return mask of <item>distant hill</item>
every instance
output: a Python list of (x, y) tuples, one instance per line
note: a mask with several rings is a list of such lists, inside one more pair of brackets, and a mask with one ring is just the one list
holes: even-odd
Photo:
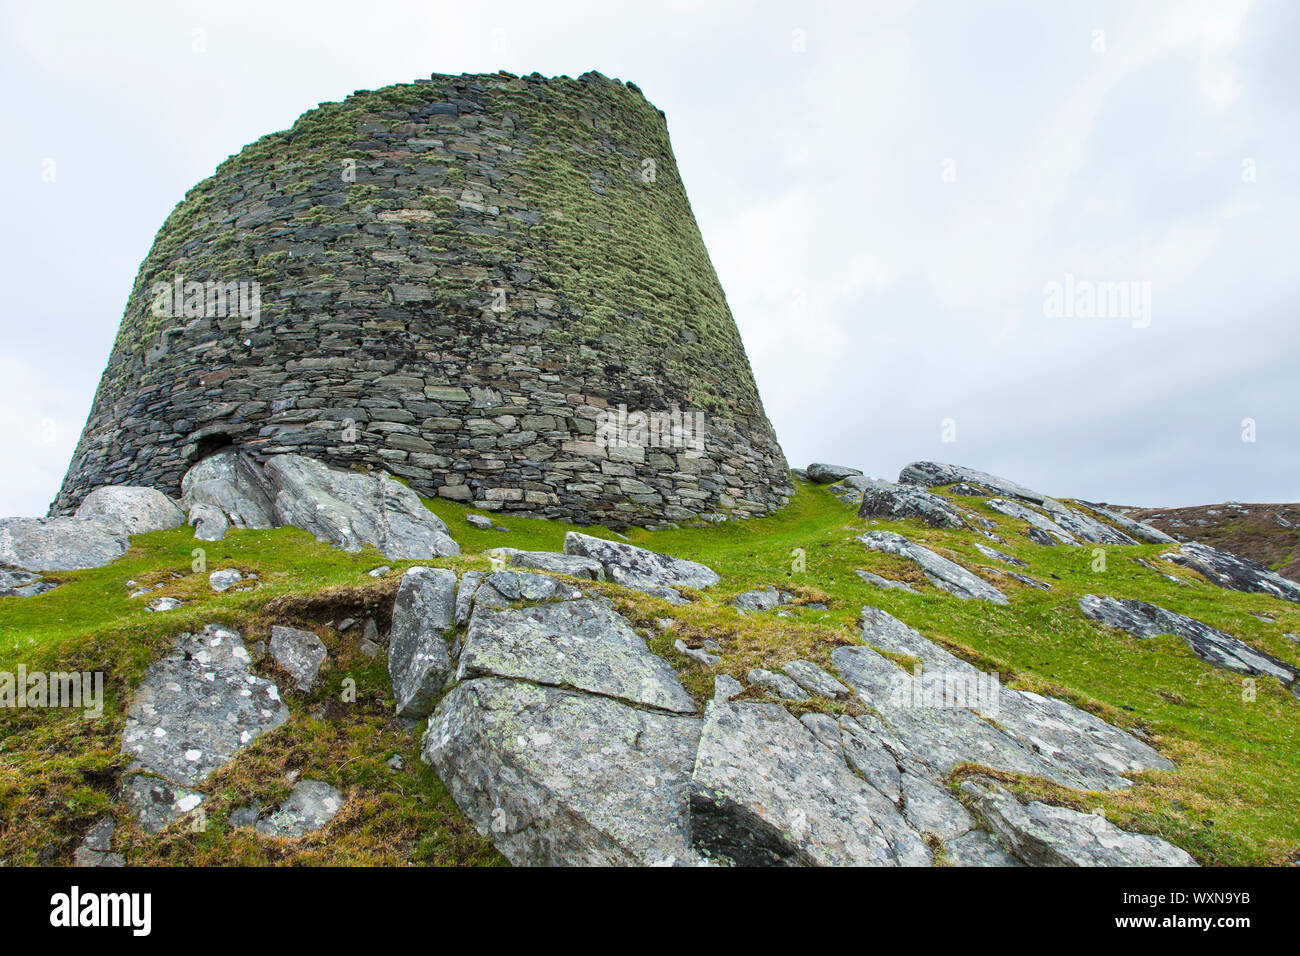
[(1300, 504), (1248, 504), (1230, 502), (1220, 504), (1175, 508), (1119, 508), (1123, 513), (1154, 526), (1181, 540), (1196, 540), (1258, 561), (1294, 580), (1300, 577)]

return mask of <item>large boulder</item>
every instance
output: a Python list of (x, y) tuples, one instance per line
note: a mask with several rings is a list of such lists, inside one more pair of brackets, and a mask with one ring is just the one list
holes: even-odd
[(258, 736), (288, 720), (288, 711), (273, 683), (249, 673), (249, 656), (239, 633), (213, 624), (197, 634), (183, 633), (176, 639), (175, 652), (151, 665), (129, 704), (120, 751), (133, 759), (122, 785), (127, 800), (145, 828), (154, 831), (197, 807), (204, 798), (197, 788)]
[(125, 553), (129, 546), (129, 530), (120, 520), (107, 518), (56, 517), (52, 518), (0, 518), (0, 563), (28, 571), (66, 571), (99, 567), (109, 564)]
[(422, 504), (418, 495), (383, 472), (365, 473), (339, 470), (301, 455), (285, 454), (268, 459), (263, 471), (274, 493), (274, 516), (277, 524), (298, 527), (345, 551), (356, 552), (369, 543), (391, 560), (420, 560), (460, 553), (445, 524)]
[(700, 719), (634, 707), (606, 697), (491, 676), (461, 682), (439, 703), (424, 738), (422, 756), (437, 773), (460, 808), (510, 862), (517, 865), (625, 865), (691, 863), (697, 859), (691, 848), (689, 786), (699, 734)]
[(1016, 482), (989, 474), (969, 467), (929, 461), (917, 461), (909, 464), (902, 469), (898, 479), (900, 483), (931, 487), (935, 487), (960, 483), (978, 486), (991, 493), (1041, 505), (1051, 501), (1048, 497)]
[(850, 771), (843, 759), (821, 744), (809, 729), (778, 704), (713, 701), (708, 706), (691, 781), (691, 805), (695, 844), (709, 856), (742, 865), (929, 865), (932, 857), (920, 836), (904, 821), (892, 803)]
[(960, 565), (896, 533), (883, 531), (871, 531), (859, 537), (858, 541), (872, 550), (904, 557), (918, 564), (933, 585), (963, 599), (977, 598), (999, 604), (1008, 604), (1008, 599), (1002, 592)]
[[(251, 457), (233, 448), (225, 448), (202, 459), (189, 469), (182, 479), (182, 503), (190, 512), (192, 524), (196, 506), (206, 505), (219, 510), (235, 528), (268, 529), (275, 527), (273, 499), (274, 491), (268, 483), (261, 469)], [(209, 527), (216, 528), (216, 522), (209, 518)]]
[(805, 471), (809, 480), (821, 484), (830, 484), (852, 476), (863, 476), (862, 470), (840, 465), (821, 463), (811, 463)]
[(445, 634), (455, 625), (457, 581), (455, 573), (446, 569), (413, 567), (404, 574), (393, 607), (389, 646), (389, 669), (398, 716), (410, 719), (424, 717), (430, 714), (453, 669), (450, 648)]
[(130, 534), (138, 534), (178, 527), (185, 522), (185, 514), (171, 498), (154, 488), (131, 486), (102, 486), (89, 493), (76, 510), (75, 516), (84, 519), (116, 519), (125, 525)]
[(1164, 555), (1167, 559), (1196, 571), (1213, 583), (1226, 588), (1249, 593), (1263, 593), (1294, 602), (1300, 602), (1300, 584), (1283, 577), (1260, 563), (1198, 542), (1190, 542), (1182, 545), (1179, 551)]
[(934, 527), (951, 528), (965, 527), (967, 523), (962, 513), (944, 498), (916, 487), (867, 478), (863, 483), (863, 494), (858, 516), (892, 519), (916, 518)]
[(651, 590), (664, 587), (704, 589), (718, 582), (719, 576), (703, 564), (662, 554), (628, 544), (601, 539), (577, 532), (568, 532), (565, 537), (564, 554), (582, 556), (596, 560), (603, 566), (607, 578), (617, 584), (639, 590)]
[(672, 712), (696, 713), (696, 705), (669, 664), (649, 651), (645, 642), (621, 616), (603, 604), (590, 600), (576, 600), (497, 610), (479, 609), (472, 617), (458, 665), (457, 679), (462, 681), (481, 676), (507, 677), (549, 686), (570, 688)]
[(1097, 622), (1121, 629), (1139, 638), (1148, 638), (1163, 634), (1170, 634), (1180, 637), (1198, 657), (1215, 666), (1247, 674), (1265, 674), (1275, 677), (1300, 697), (1300, 687), (1295, 686), (1300, 669), (1251, 647), (1239, 639), (1188, 616), (1146, 602), (1087, 594), (1079, 599), (1078, 604), (1085, 616)]

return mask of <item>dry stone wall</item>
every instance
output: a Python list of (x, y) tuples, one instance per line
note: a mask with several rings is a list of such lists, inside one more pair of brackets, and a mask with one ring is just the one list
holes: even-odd
[[(94, 487), (110, 484), (148, 485), (176, 495), (186, 469), (216, 448), (234, 444), (259, 459), (290, 451), (345, 466), (380, 467), (405, 478), (416, 491), (499, 510), (615, 525), (764, 514), (783, 505), (791, 492), (787, 465), (766, 416), (736, 327), (701, 239), (673, 159), (664, 117), (635, 87), (589, 73), (577, 79), (494, 75), (445, 76), (356, 95), (305, 113), (290, 130), (265, 137), (233, 156), (187, 195), (165, 223), (140, 271), (84, 431), (51, 514), (69, 514)], [(663, 428), (641, 429), (643, 413)]]

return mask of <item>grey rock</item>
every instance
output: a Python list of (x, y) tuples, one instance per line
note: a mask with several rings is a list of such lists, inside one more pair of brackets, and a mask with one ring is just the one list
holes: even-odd
[(120, 557), (129, 547), (128, 529), (117, 519), (57, 517), (53, 518), (0, 518), (0, 563), (32, 572), (77, 570), (105, 566)]
[(475, 608), (502, 608), (518, 602), (542, 602), (557, 599), (567, 600), (581, 598), (582, 592), (570, 584), (545, 575), (524, 571), (497, 571), (487, 574), (474, 592), (473, 600)]
[(862, 476), (863, 472), (859, 469), (844, 466), (822, 463), (812, 463), (807, 467), (806, 472), (808, 479), (819, 484), (830, 484), (851, 476)]
[(284, 626), (272, 626), (269, 651), (275, 662), (292, 677), (300, 691), (310, 692), (314, 684), (327, 653), (323, 641), (312, 632)]
[(177, 638), (175, 653), (152, 664), (129, 704), (121, 751), (133, 758), (123, 785), (127, 799), (147, 829), (156, 829), (194, 808), (203, 798), (195, 789), (259, 735), (286, 722), (289, 714), (274, 684), (248, 672), (249, 655), (238, 632), (210, 624), (197, 634), (183, 633)]
[(21, 570), (0, 568), (0, 597), (30, 597), (45, 593), (57, 587), (56, 583), (44, 580), (37, 574)]
[(225, 513), (216, 505), (205, 503), (192, 505), (189, 512), (188, 523), (195, 528), (195, 539), (209, 541), (218, 541), (223, 540), (229, 527), (229, 522)]
[[(1019, 502), (998, 498), (988, 500), (987, 505), (994, 510), (1007, 516), (1028, 522), (1031, 527), (1053, 539), (1057, 542), (1069, 545), (1079, 545), (1078, 541), (1071, 533), (1051, 519)], [(1043, 538), (1035, 538), (1036, 541), (1043, 542)]]
[(493, 526), (492, 520), (487, 516), (472, 514), (467, 514), (464, 519), (473, 526), (482, 530), (490, 530)]
[(265, 530), (276, 526), (274, 515), (274, 492), (259, 467), (251, 457), (232, 448), (225, 448), (200, 460), (186, 472), (182, 479), (182, 502), (189, 510), (193, 519), (193, 509), (200, 505), (211, 506), (221, 511), (231, 525), (237, 528)]
[(707, 651), (703, 648), (691, 648), (681, 638), (674, 641), (674, 649), (678, 652), (708, 668), (716, 666), (720, 662), (720, 657)]
[(697, 861), (690, 845), (689, 784), (699, 736), (700, 719), (632, 707), (609, 698), (496, 678), (480, 678), (458, 684), (438, 705), (423, 741), (422, 753), (465, 814), (514, 865), (624, 865), (690, 863)]
[(842, 751), (849, 767), (868, 784), (895, 805), (901, 803), (901, 775), (894, 755), (885, 744), (881, 736), (852, 717), (843, 716), (840, 720)]
[(600, 562), (592, 558), (551, 552), (541, 552), (523, 551), (511, 548), (495, 548), (482, 552), (488, 557), (496, 556), (504, 559), (508, 565), (553, 574), (561, 574), (590, 580), (601, 581), (605, 580), (604, 568)]
[(366, 543), (375, 547), (386, 557), (393, 560), (418, 560), (459, 554), (459, 547), (452, 539), (445, 524), (422, 504), (417, 494), (382, 472), (367, 474), (339, 470), (300, 455), (286, 454), (268, 459), (263, 471), (274, 492), (274, 514), (278, 524), (296, 526), (345, 551), (358, 552)]
[(1152, 525), (1135, 520), (1119, 512), (1101, 505), (1085, 502), (1080, 502), (1094, 512), (1114, 524), (1133, 538), (1146, 543), (1176, 543), (1175, 539)]
[(745, 691), (744, 685), (726, 673), (715, 676), (714, 685), (713, 700), (729, 700), (738, 696)]
[(819, 744), (808, 729), (777, 704), (714, 702), (708, 704), (691, 782), (691, 805), (695, 844), (710, 856), (743, 865), (928, 865), (931, 861), (927, 847), (888, 800), (849, 771), (843, 759)]
[(1103, 523), (1088, 515), (1064, 506), (1060, 511), (1053, 514), (1056, 523), (1081, 541), (1092, 543), (1118, 545), (1137, 545), (1139, 541), (1123, 532)]
[(962, 867), (1011, 867), (1024, 866), (1018, 860), (1004, 849), (986, 830), (974, 829), (962, 835), (944, 842), (945, 852), (952, 865)]
[(567, 532), (565, 538), (564, 553), (595, 559), (603, 565), (608, 580), (640, 591), (659, 587), (704, 589), (718, 582), (720, 576), (702, 564), (657, 553), (628, 544), (600, 539), (576, 532)]
[(94, 851), (83, 846), (77, 848), (74, 852), (74, 867), (123, 867), (125, 863), (123, 856), (117, 853), (106, 853)]
[(219, 593), (225, 591), (243, 579), (242, 573), (234, 569), (223, 569), (209, 573), (209, 583), (212, 589)]
[(1160, 838), (1125, 831), (1108, 822), (1104, 817), (1035, 801), (1024, 804), (997, 785), (982, 785), (969, 779), (964, 786), (977, 797), (976, 807), (987, 828), (1021, 861), (1032, 866), (1196, 866), (1196, 862), (1188, 853)]
[(1027, 563), (1015, 557), (978, 542), (973, 545), (981, 554), (990, 559), (1015, 566), (1026, 567)]
[(1189, 542), (1182, 545), (1177, 553), (1162, 555), (1167, 559), (1196, 571), (1213, 583), (1226, 588), (1249, 593), (1262, 593), (1293, 602), (1300, 602), (1300, 585), (1272, 571), (1261, 563), (1196, 542)]
[(472, 618), (457, 668), (458, 681), (487, 676), (511, 678), (549, 686), (570, 688), (677, 713), (696, 713), (696, 706), (669, 664), (649, 651), (645, 643), (626, 620), (606, 606), (591, 599), (551, 603), (516, 609), (477, 610)]
[(138, 534), (178, 527), (185, 522), (185, 514), (171, 498), (153, 488), (121, 485), (117, 486), (102, 486), (93, 490), (83, 500), (75, 512), (76, 517), (84, 519), (104, 519), (120, 521), (130, 534)]
[(455, 612), (455, 623), (458, 627), (468, 623), (473, 607), (474, 596), (479, 584), (485, 576), (483, 572), (473, 571), (468, 571), (461, 576), (456, 595)]
[(894, 581), (862, 569), (855, 569), (855, 574), (865, 582), (879, 588), (898, 590), (913, 594), (919, 594), (916, 590), (904, 582)]
[(87, 833), (82, 842), (82, 846), (90, 850), (102, 853), (108, 853), (112, 848), (112, 839), (115, 832), (116, 822), (112, 816), (106, 816), (98, 820)]
[(455, 573), (446, 569), (413, 567), (404, 574), (394, 602), (389, 644), (389, 669), (398, 716), (411, 719), (430, 715), (452, 669), (451, 651), (446, 636), (455, 621), (457, 579)]
[(967, 522), (963, 514), (944, 498), (921, 489), (914, 485), (895, 484), (890, 482), (869, 479), (864, 483), (862, 500), (858, 513), (860, 517), (874, 517), (894, 520), (916, 518), (931, 526), (945, 528), (961, 528), (966, 526)]
[(789, 597), (771, 585), (764, 588), (753, 589), (737, 595), (731, 599), (731, 603), (739, 609), (753, 611), (766, 611), (789, 602)]
[(896, 533), (883, 531), (871, 531), (859, 537), (858, 541), (873, 550), (905, 557), (919, 565), (926, 576), (935, 586), (964, 599), (976, 598), (1006, 605), (1009, 601), (1003, 593), (963, 567)]
[(324, 782), (301, 778), (294, 786), (289, 795), (276, 811), (256, 822), (255, 829), (260, 835), (288, 839), (296, 839), (325, 827), (338, 813), (344, 803), (344, 796), (339, 790)]
[(957, 799), (922, 774), (908, 771), (901, 774), (901, 788), (905, 818), (914, 828), (923, 833), (931, 833), (945, 840), (957, 837), (971, 830), (975, 823), (965, 808)]
[(843, 747), (841, 739), (841, 731), (839, 723), (835, 718), (825, 714), (809, 712), (803, 715), (798, 719), (810, 731), (817, 740), (838, 756), (843, 757)]
[(149, 602), (146, 606), (146, 611), (157, 612), (163, 612), (177, 609), (184, 603), (178, 599), (169, 597), (159, 597)]
[(368, 576), (375, 578), (383, 577), (392, 571), (391, 565), (383, 565), (382, 566), (372, 569), (367, 572)]
[(1052, 586), (1046, 582), (1012, 571), (1004, 571), (1003, 574), (1025, 585), (1041, 590), (1052, 590)]
[(783, 699), (799, 701), (808, 699), (809, 694), (789, 677), (761, 668), (753, 668), (746, 674), (746, 681), (752, 686), (759, 687)]
[(247, 827), (252, 827), (256, 825), (260, 815), (260, 807), (254, 804), (236, 808), (229, 815), (228, 821), (230, 828)]
[[(1274, 677), (1288, 687), (1294, 685), (1300, 670), (1270, 655), (1252, 648), (1239, 639), (1188, 616), (1145, 602), (1087, 594), (1080, 598), (1078, 604), (1085, 616), (1097, 622), (1121, 629), (1139, 638), (1149, 638), (1161, 634), (1172, 634), (1182, 638), (1197, 656), (1215, 666), (1246, 674), (1266, 674)], [(1300, 697), (1300, 689), (1292, 690)]]
[(814, 663), (804, 660), (794, 660), (784, 665), (782, 669), (794, 682), (811, 694), (830, 699), (846, 699), (852, 696), (852, 692), (825, 670)]
[(988, 489), (998, 495), (1014, 498), (1040, 505), (1049, 500), (1046, 496), (1015, 482), (968, 467), (927, 461), (911, 462), (902, 469), (898, 479), (900, 483), (932, 487), (961, 483), (972, 484)]
[(1030, 540), (1041, 546), (1050, 547), (1054, 546), (1058, 543), (1052, 536), (1038, 528), (1031, 525), (1024, 528), (1021, 533)]

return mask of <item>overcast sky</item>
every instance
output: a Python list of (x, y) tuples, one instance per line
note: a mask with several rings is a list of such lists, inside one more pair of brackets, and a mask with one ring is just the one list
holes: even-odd
[[(1300, 3), (1218, 2), (652, 3), (123, 2), (5, 1), (0, 9), (0, 182), (3, 336), (0, 340), (0, 426), (8, 438), (0, 482), (0, 515), (42, 514), (56, 492), (92, 400), (138, 266), (169, 210), (225, 157), (321, 102), (438, 72), (600, 73), (635, 82), (665, 113), (686, 188), (745, 342), (766, 408), (792, 465), (832, 460), (890, 479), (911, 459), (967, 463), (1055, 494), (1143, 505), (1300, 500), (1300, 242)], [(1080, 297), (1101, 283), (1135, 283), (1133, 300), (1117, 315), (1053, 315), (1050, 289)]]

